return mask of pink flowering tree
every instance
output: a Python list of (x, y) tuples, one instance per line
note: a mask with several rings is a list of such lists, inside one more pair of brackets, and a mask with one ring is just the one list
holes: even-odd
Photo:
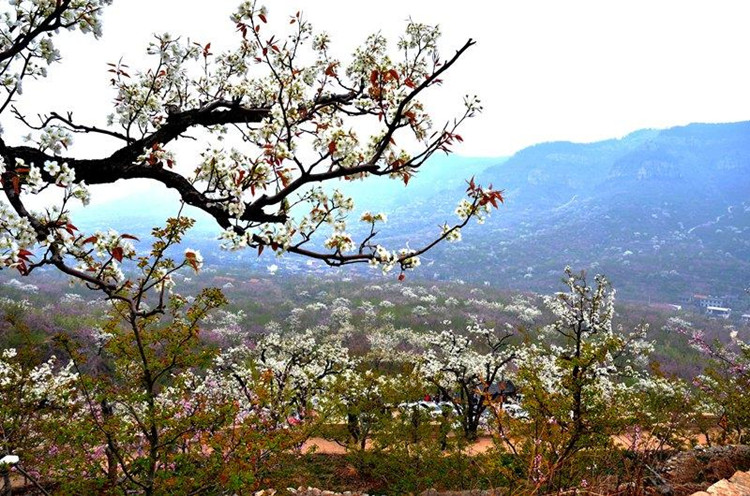
[(750, 400), (747, 393), (750, 382), (750, 344), (739, 337), (738, 330), (731, 328), (727, 331), (729, 340), (725, 342), (708, 339), (702, 331), (694, 328), (691, 323), (674, 318), (668, 325), (689, 337), (690, 346), (699, 351), (706, 361), (706, 366), (702, 374), (694, 378), (693, 385), (699, 390), (703, 413), (713, 414), (719, 431), (718, 440), (709, 436), (709, 441), (741, 444), (746, 443), (750, 435)]

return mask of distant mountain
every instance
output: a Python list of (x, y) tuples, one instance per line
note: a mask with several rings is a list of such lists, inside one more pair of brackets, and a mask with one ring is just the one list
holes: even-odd
[[(472, 176), (505, 191), (506, 203), (481, 226), (472, 225), (464, 231), (462, 243), (441, 245), (424, 257), (423, 267), (410, 278), (458, 279), (493, 286), (546, 292), (557, 290), (564, 265), (607, 274), (625, 298), (673, 302), (694, 292), (739, 296), (750, 283), (750, 122), (726, 124), (696, 124), (664, 130), (640, 130), (622, 138), (584, 144), (564, 142), (543, 143), (524, 149), (509, 158), (434, 157), (405, 188), (402, 182), (381, 178), (335, 184), (356, 198), (358, 210), (386, 211), (390, 218), (381, 235), (381, 242), (394, 247), (415, 246), (434, 237), (443, 221), (455, 222), (454, 207), (465, 192), (465, 180)], [(79, 212), (75, 217), (80, 228), (105, 227), (114, 217), (116, 230), (145, 235), (176, 207), (176, 193), (160, 187), (143, 193), (138, 199), (124, 198)], [(189, 208), (188, 213), (199, 221), (186, 243), (203, 250), (208, 263), (264, 271), (267, 265), (278, 264), (283, 272), (309, 270), (305, 260), (289, 257), (279, 259), (267, 254), (220, 252), (215, 237), (219, 229), (208, 216)]]
[[(545, 291), (556, 289), (564, 265), (607, 274), (627, 297), (640, 299), (673, 300), (693, 292), (740, 296), (750, 284), (750, 122), (726, 124), (696, 124), (664, 130), (641, 130), (620, 139), (584, 144), (564, 142), (546, 143), (523, 149), (502, 164), (483, 170), (478, 179), (506, 190), (506, 204), (482, 226), (465, 230), (463, 243), (439, 247), (432, 256), (431, 275), (440, 278), (458, 278), (505, 287)], [(449, 217), (456, 198), (461, 192), (457, 191), (422, 200), (422, 211), (433, 214), (419, 219), (419, 225), (429, 225)], [(402, 232), (414, 233), (416, 223), (399, 226)]]

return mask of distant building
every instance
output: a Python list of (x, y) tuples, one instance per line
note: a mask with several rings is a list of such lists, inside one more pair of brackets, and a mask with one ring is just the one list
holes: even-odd
[(698, 307), (706, 309), (709, 307), (724, 307), (724, 298), (719, 297), (715, 296), (698, 294), (694, 294), (689, 302)]
[(731, 309), (730, 308), (715, 306), (706, 306), (706, 315), (719, 318), (728, 319), (731, 313)]
[(650, 304), (651, 309), (652, 308), (668, 311), (681, 311), (682, 309), (682, 305), (673, 304), (665, 303), (654, 303)]

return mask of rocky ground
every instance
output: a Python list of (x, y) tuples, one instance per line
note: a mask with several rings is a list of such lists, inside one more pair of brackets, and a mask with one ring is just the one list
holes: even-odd
[[(750, 451), (750, 446), (725, 446), (719, 447), (698, 448), (678, 453), (667, 460), (660, 472), (654, 474), (647, 494), (655, 496), (750, 496), (750, 471)], [(495, 490), (454, 491), (441, 491), (431, 490), (425, 491), (418, 496), (490, 496), (509, 495), (508, 488), (499, 488)], [(371, 496), (366, 493), (351, 491), (337, 493), (309, 487), (288, 488), (288, 494), (296, 496)], [(274, 491), (262, 491), (255, 496), (274, 496)], [(584, 496), (581, 491), (575, 493)]]
[[(687, 496), (704, 491), (711, 485), (725, 479), (730, 479), (737, 471), (750, 470), (750, 446), (724, 446), (720, 447), (701, 448), (676, 454), (667, 461), (662, 471), (663, 480), (661, 484), (656, 486), (660, 494), (675, 496)], [(707, 493), (715, 495), (726, 495), (746, 494), (750, 496), (750, 490), (743, 493)]]
[(704, 491), (696, 492), (691, 496), (750, 496), (750, 472), (737, 471), (730, 479), (723, 479), (712, 485)]

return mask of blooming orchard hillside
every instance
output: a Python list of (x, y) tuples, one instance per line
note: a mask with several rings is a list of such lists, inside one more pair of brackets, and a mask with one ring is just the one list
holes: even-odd
[[(498, 290), (491, 287), (439, 282), (395, 281), (386, 278), (375, 281), (357, 278), (345, 281), (336, 273), (327, 278), (316, 278), (305, 276), (283, 276), (283, 271), (271, 276), (267, 270), (246, 280), (244, 272), (214, 271), (210, 267), (199, 274), (176, 275), (175, 279), (184, 292), (190, 294), (205, 286), (219, 286), (230, 301), (229, 305), (210, 318), (205, 326), (204, 337), (228, 345), (244, 338), (264, 335), (269, 321), (280, 323), (282, 329), (344, 324), (353, 334), (349, 344), (355, 352), (366, 349), (370, 340), (397, 338), (401, 329), (407, 328), (419, 333), (439, 326), (447, 319), (461, 327), (474, 316), (485, 322), (508, 322), (515, 327), (533, 328), (551, 322), (551, 316), (546, 310), (539, 295)], [(3, 338), (14, 344), (12, 314), (24, 315), (38, 339), (63, 331), (89, 336), (96, 323), (96, 317), (107, 309), (102, 300), (88, 301), (86, 292), (69, 286), (66, 278), (36, 277), (22, 279), (10, 274), (0, 285), (0, 293), (7, 304)], [(750, 329), (721, 320), (711, 320), (693, 310), (676, 311), (659, 307), (618, 302), (615, 321), (630, 329), (643, 322), (649, 323), (649, 337), (655, 341), (654, 357), (664, 370), (688, 378), (701, 372), (700, 362), (683, 335), (668, 327), (669, 319), (676, 317), (692, 322), (695, 327), (703, 330), (709, 342), (716, 338), (727, 339), (732, 328), (743, 338), (747, 337)], [(82, 306), (92, 315), (83, 319), (74, 309)]]
[[(385, 481), (390, 494), (426, 489), (439, 473), (444, 488), (476, 483), (522, 488), (530, 495), (578, 485), (612, 491), (611, 471), (640, 490), (650, 486), (640, 475), (664, 461), (663, 452), (693, 444), (695, 435), (709, 443), (742, 442), (749, 428), (741, 395), (747, 368), (746, 346), (735, 329), (726, 345), (713, 343), (684, 319), (668, 318), (664, 331), (699, 350), (707, 367), (691, 384), (661, 374), (642, 324), (627, 327), (614, 323), (614, 291), (601, 276), (591, 288), (582, 274), (567, 272), (567, 290), (547, 296), (501, 294), (474, 287), (468, 299), (450, 295), (457, 288), (396, 283), (380, 285), (308, 284), (316, 296), (304, 291), (294, 299), (309, 302), (276, 309), (282, 320), (229, 307), (216, 290), (204, 290), (195, 298), (169, 297), (170, 320), (146, 320), (139, 329), (151, 374), (169, 374), (163, 388), (154, 391), (152, 409), (138, 399), (137, 343), (123, 318), (123, 304), (93, 303), (83, 328), (79, 313), (70, 314), (70, 305), (82, 299), (70, 292), (57, 304), (36, 312), (30, 304), (3, 298), (1, 336), (8, 341), (0, 366), (1, 414), (10, 469), (5, 475), (28, 474), (36, 485), (85, 492), (114, 485), (143, 485), (137, 464), (148, 463), (149, 431), (143, 431), (143, 419), (154, 416), (157, 439), (180, 439), (158, 449), (174, 468), (168, 472), (155, 464), (151, 486), (158, 495), (211, 479), (201, 490), (216, 495), (225, 488), (287, 487), (291, 476), (318, 482), (314, 458), (295, 450), (312, 437), (341, 444), (358, 478)], [(60, 347), (70, 358), (64, 367), (52, 359), (38, 367), (27, 365), (41, 359), (32, 344)], [(489, 436), (497, 443), (495, 449), (478, 458), (463, 451), (476, 438)], [(12, 284), (39, 303), (46, 295), (29, 287)], [(74, 464), (78, 475), (61, 482), (55, 474)], [(114, 471), (130, 473), (130, 480), (114, 482)], [(274, 294), (269, 282), (256, 281), (266, 295)], [(454, 321), (435, 319), (447, 306)], [(250, 330), (254, 318), (264, 322), (261, 333)], [(188, 354), (184, 340), (199, 334)], [(58, 337), (27, 331), (46, 328)], [(301, 471), (292, 476), (285, 467), (291, 463)], [(416, 463), (425, 468), (416, 472), (405, 470)], [(30, 458), (40, 443), (43, 451)], [(95, 454), (80, 459), (76, 452)]]

